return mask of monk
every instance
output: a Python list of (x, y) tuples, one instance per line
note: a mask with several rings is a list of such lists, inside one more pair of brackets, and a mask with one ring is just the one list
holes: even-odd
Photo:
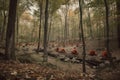
[(75, 47), (74, 47), (72, 51), (71, 50), (71, 54), (78, 55), (78, 53)]
[(90, 56), (96, 56), (97, 55), (95, 51), (94, 50), (90, 50), (89, 53)]
[(65, 53), (66, 52), (64, 48), (60, 48), (58, 47), (54, 50), (57, 52), (61, 53)]
[(103, 51), (102, 54), (102, 58), (107, 58), (108, 56), (107, 51)]
[(59, 48), (58, 47), (54, 50), (57, 52), (59, 52)]

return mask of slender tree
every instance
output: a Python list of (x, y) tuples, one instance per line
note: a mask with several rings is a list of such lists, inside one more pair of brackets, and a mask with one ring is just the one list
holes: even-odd
[(69, 31), (68, 27), (69, 29), (68, 24), (68, 17), (69, 5), (68, 0), (66, 0), (65, 11), (65, 22), (64, 35), (65, 43), (64, 41), (64, 46), (66, 46), (68, 39), (69, 35)]
[(48, 58), (47, 49), (47, 38), (48, 26), (48, 6), (49, 0), (46, 0), (45, 15), (45, 19), (44, 30), (44, 41), (43, 45), (44, 43), (43, 47), (44, 45), (44, 50), (43, 61), (46, 62), (47, 62), (47, 56)]
[(9, 9), (8, 23), (7, 26), (6, 39), (6, 47), (5, 51), (6, 59), (9, 59), (7, 60), (11, 59), (15, 59), (15, 26), (16, 14), (17, 0), (10, 0)]
[(116, 0), (117, 10), (117, 27), (118, 33), (117, 31), (118, 37), (118, 48), (120, 48), (120, 1), (118, 0)]
[(39, 39), (38, 37), (39, 41), (38, 39), (38, 45), (37, 50), (41, 49), (40, 48), (41, 35), (41, 31), (42, 21), (42, 6), (43, 0), (39, 0), (40, 5), (39, 3), (40, 13), (40, 18), (39, 31)]
[(3, 9), (4, 7), (3, 12), (3, 20), (4, 18), (3, 22), (2, 33), (1, 37), (1, 41), (5, 40), (4, 39), (6, 27), (6, 23), (7, 15), (5, 7), (6, 7), (5, 0), (3, 0)]
[(109, 42), (110, 44), (109, 39), (109, 10), (107, 2), (107, 0), (104, 0), (106, 13), (106, 40), (107, 38), (106, 42), (106, 46), (108, 55), (110, 62), (111, 66), (112, 64), (112, 59), (111, 58), (112, 56), (109, 49)]
[(50, 17), (50, 21), (48, 33), (48, 43), (50, 41), (50, 37), (52, 25), (53, 22), (52, 15)]
[[(16, 19), (16, 41), (15, 39), (16, 43), (20, 43), (18, 42), (19, 36), (19, 13), (18, 9), (19, 11), (18, 7), (18, 6), (17, 6)], [(18, 5), (19, 5), (19, 1), (18, 0), (17, 5)]]
[(18, 43), (19, 33), (19, 18), (17, 13), (16, 15), (16, 43)]
[(36, 24), (36, 20), (34, 19), (33, 23), (33, 27), (31, 33), (31, 42), (35, 41), (34, 40), (34, 33)]
[(84, 1), (80, 0), (79, 1), (79, 5), (80, 17), (80, 22), (81, 34), (82, 41), (83, 47), (83, 73), (87, 73), (86, 72), (85, 60), (86, 54), (85, 41), (84, 36), (83, 26), (83, 22), (82, 19), (83, 21), (82, 12), (82, 2)]
[(88, 23), (90, 35), (91, 38), (93, 38), (92, 28), (91, 21), (90, 11), (89, 7), (87, 8), (88, 14), (88, 20), (89, 22)]

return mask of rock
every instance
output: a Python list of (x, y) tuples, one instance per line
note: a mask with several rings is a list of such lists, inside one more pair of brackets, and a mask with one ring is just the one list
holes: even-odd
[(93, 69), (96, 69), (98, 67), (96, 66), (92, 66)]
[(102, 63), (98, 65), (101, 67), (104, 67), (105, 65), (106, 64)]
[(107, 59), (104, 63), (107, 65), (111, 64), (110, 63)]
[(64, 58), (65, 60), (65, 55), (59, 55), (59, 58), (62, 59)]
[(18, 74), (16, 73), (18, 72), (15, 71), (11, 72), (11, 74), (12, 75), (16, 76)]
[(64, 61), (66, 62), (70, 61), (70, 58), (65, 58)]
[(94, 74), (90, 74), (88, 75), (90, 78), (94, 78), (96, 76)]
[(72, 63), (76, 62), (76, 58), (74, 56), (71, 60), (71, 62), (74, 62)]

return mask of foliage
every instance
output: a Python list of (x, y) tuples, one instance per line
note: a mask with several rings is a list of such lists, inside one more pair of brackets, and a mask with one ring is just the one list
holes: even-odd
[(11, 61), (1, 61), (0, 70), (0, 79), (5, 80), (9, 79), (12, 80), (21, 79), (25, 79), (29, 80), (27, 79), (34, 80), (45, 80), (43, 79), (48, 80), (52, 79), (59, 80), (67, 80), (68, 78), (71, 79), (76, 79), (76, 80), (82, 77), (79, 77), (81, 76), (76, 75), (73, 73), (70, 74), (72, 75), (69, 75), (62, 71), (50, 68), (51, 67), (44, 66), (33, 64), (27, 64), (29, 63), (25, 64), (22, 64), (17, 62)]

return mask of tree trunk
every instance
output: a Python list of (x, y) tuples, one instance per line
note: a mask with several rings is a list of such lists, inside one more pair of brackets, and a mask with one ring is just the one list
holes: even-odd
[(35, 18), (33, 22), (33, 27), (31, 33), (31, 42), (34, 42), (34, 34), (36, 23)]
[(67, 32), (68, 34), (67, 29), (67, 12), (66, 10), (65, 17), (65, 22), (64, 35), (64, 48), (66, 46), (67, 38)]
[(88, 22), (89, 26), (88, 24), (89, 27), (90, 37), (93, 38), (92, 29), (91, 21), (90, 12), (89, 7), (88, 10), (88, 16), (89, 24)]
[[(16, 14), (17, 12), (16, 17), (16, 43), (18, 44), (19, 42), (19, 11), (17, 10)], [(17, 6), (19, 3), (19, 1), (17, 1)], [(18, 9), (18, 8), (17, 7), (17, 9)], [(18, 45), (18, 46), (19, 46), (20, 45)]]
[(41, 35), (41, 31), (42, 21), (42, 6), (43, 0), (39, 0), (40, 4), (39, 6), (40, 10), (40, 18), (39, 31), (39, 39), (38, 37), (39, 41), (38, 39), (38, 45), (37, 50), (41, 49), (40, 48)]
[(64, 46), (64, 29), (62, 28), (63, 24), (62, 19), (60, 19), (61, 27), (61, 36), (62, 34), (61, 38), (62, 46)]
[[(1, 39), (2, 27), (2, 22), (0, 22), (0, 39)], [(0, 9), (0, 16), (2, 16), (2, 11)]]
[(83, 27), (82, 14), (82, 2), (84, 1), (80, 0), (79, 1), (79, 5), (80, 17), (80, 21), (81, 33), (82, 40), (83, 48), (83, 73), (87, 73), (86, 72), (85, 60), (86, 54), (85, 44), (84, 35)]
[(51, 29), (52, 21), (53, 23), (52, 14), (50, 17), (50, 21), (48, 33), (48, 40), (47, 40), (49, 43), (50, 39)]
[(116, 0), (117, 10), (117, 27), (118, 33), (117, 31), (118, 37), (118, 48), (120, 48), (120, 1), (118, 0)]
[(6, 59), (9, 59), (7, 60), (11, 59), (15, 59), (15, 26), (16, 14), (17, 0), (10, 0), (9, 9), (8, 23), (7, 26), (6, 39), (6, 46), (5, 53)]
[(18, 14), (16, 15), (17, 19), (16, 22), (17, 20), (16, 25), (16, 43), (18, 43), (19, 33), (19, 19)]
[[(66, 4), (65, 11), (65, 21), (64, 34), (64, 47), (65, 47), (67, 42), (68, 36), (68, 4)], [(67, 1), (66, 0), (66, 2), (67, 2)]]
[[(82, 40), (81, 31), (81, 25), (80, 27), (81, 23), (80, 21), (79, 24), (79, 42), (83, 41)], [(78, 15), (78, 16), (80, 20), (80, 15)]]
[(44, 32), (44, 43), (43, 47), (44, 45), (44, 50), (43, 61), (45, 62), (49, 61), (47, 59), (48, 56), (47, 51), (47, 38), (48, 26), (48, 6), (49, 0), (46, 0), (45, 15), (45, 19)]
[[(3, 17), (4, 21), (3, 22), (2, 32), (1, 39), (1, 43), (4, 39), (6, 26), (6, 19), (7, 17), (5, 9), (3, 11)], [(7, 6), (5, 5), (5, 1), (3, 1), (3, 7)]]
[(108, 5), (106, 0), (104, 0), (106, 12), (106, 46), (109, 59), (111, 66), (113, 65), (112, 62), (111, 56), (112, 58), (112, 56), (110, 52), (109, 43), (110, 43), (109, 40), (109, 10)]

